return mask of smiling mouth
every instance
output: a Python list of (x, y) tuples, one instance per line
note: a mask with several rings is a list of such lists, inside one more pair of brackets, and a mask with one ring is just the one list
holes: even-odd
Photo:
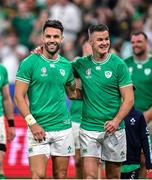
[(98, 47), (102, 50), (107, 50), (109, 48), (107, 47)]
[(139, 49), (141, 48), (137, 47), (133, 49), (136, 51), (137, 50), (141, 50)]
[(57, 46), (54, 44), (53, 44), (46, 45), (50, 48), (55, 48)]
[(108, 48), (107, 44), (106, 46), (104, 45), (105, 46), (101, 45), (98, 47), (103, 48)]

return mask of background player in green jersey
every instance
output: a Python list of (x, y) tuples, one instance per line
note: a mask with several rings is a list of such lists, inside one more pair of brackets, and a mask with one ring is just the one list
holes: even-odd
[(123, 120), (130, 110), (133, 104), (134, 100), (133, 90), (132, 83), (127, 67), (123, 61), (117, 56), (113, 54), (109, 53), (110, 42), (109, 31), (107, 26), (103, 24), (98, 25), (94, 25), (89, 28), (89, 41), (93, 51), (93, 55), (87, 56), (77, 59), (73, 64), (74, 71), (78, 74), (81, 80), (82, 84), (83, 102), (82, 113), (82, 117), (80, 133), (80, 148), (82, 157), (83, 173), (83, 178), (97, 178), (99, 158), (105, 160), (106, 172), (106, 177), (116, 179), (120, 178), (120, 168), (121, 162), (126, 159), (126, 139)]
[[(139, 31), (131, 34), (131, 41), (133, 53), (133, 55), (125, 60), (125, 62), (127, 65), (133, 81), (133, 83), (136, 87), (135, 96), (135, 108), (137, 108), (141, 110), (144, 114), (145, 119), (148, 124), (150, 136), (152, 134), (152, 130), (151, 126), (152, 120), (152, 74), (152, 56), (150, 55), (148, 45), (149, 47), (147, 36), (143, 31)], [(145, 179), (146, 175), (145, 160), (143, 152), (142, 151), (141, 158), (141, 166), (140, 177)]]
[(3, 162), (6, 150), (6, 129), (4, 121), (4, 112), (8, 121), (8, 127), (7, 132), (8, 130), (7, 138), (9, 142), (13, 140), (15, 137), (14, 119), (13, 110), (13, 106), (12, 101), (10, 95), (8, 81), (8, 76), (6, 68), (4, 66), (0, 65), (0, 179), (5, 179), (4, 175), (3, 166)]
[[(59, 55), (60, 46), (63, 40), (63, 27), (60, 21), (52, 20), (47, 20), (44, 25), (43, 30), (43, 51), (42, 55), (32, 54), (22, 61), (19, 67), (17, 74), (17, 78), (15, 86), (15, 102), (22, 115), (25, 119), (28, 125), (28, 141), (29, 161), (30, 169), (32, 174), (32, 178), (36, 179), (45, 177), (46, 167), (49, 156), (53, 157), (52, 158), (52, 164), (53, 174), (54, 178), (66, 178), (68, 163), (68, 157), (74, 154), (74, 143), (72, 133), (72, 128), (70, 118), (66, 104), (66, 100), (65, 89), (68, 89), (68, 92), (72, 92), (72, 95), (75, 91), (75, 83), (71, 64), (63, 57)], [(27, 103), (25, 98), (28, 94), (29, 107)]]
[(82, 179), (82, 169), (81, 165), (80, 148), (79, 131), (80, 127), (82, 111), (82, 100), (71, 100), (70, 110), (72, 125), (74, 139), (75, 145), (75, 160), (76, 174), (76, 178), (78, 179)]

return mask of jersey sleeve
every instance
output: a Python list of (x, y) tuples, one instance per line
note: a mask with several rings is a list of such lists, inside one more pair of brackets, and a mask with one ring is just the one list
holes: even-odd
[(2, 86), (4, 86), (8, 84), (9, 83), (8, 80), (8, 74), (7, 69), (3, 66), (1, 64), (1, 74), (2, 72), (1, 76)]
[(120, 88), (123, 87), (133, 84), (132, 83), (131, 77), (126, 64), (124, 63), (120, 63), (122, 64), (119, 64), (117, 69), (118, 71), (118, 83)]
[(73, 73), (72, 66), (71, 63), (69, 69), (70, 67), (69, 74), (69, 75), (67, 79), (66, 85), (73, 85), (75, 82), (74, 74)]
[(79, 63), (78, 58), (76, 59), (72, 62), (71, 61), (73, 71), (74, 77), (79, 78), (78, 71), (77, 70), (79, 66)]
[(17, 71), (16, 78), (16, 80), (19, 80), (25, 83), (29, 84), (30, 80), (31, 82), (32, 68), (32, 62), (28, 56), (26, 59), (21, 62)]

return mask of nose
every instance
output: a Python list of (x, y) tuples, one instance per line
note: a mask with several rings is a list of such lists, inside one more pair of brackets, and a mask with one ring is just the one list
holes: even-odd
[(53, 42), (54, 42), (54, 37), (52, 37), (54, 36), (50, 37), (50, 41)]
[(107, 44), (107, 40), (103, 40), (102, 42), (103, 44)]
[(52, 35), (49, 40), (51, 41), (49, 42), (54, 42), (54, 37)]

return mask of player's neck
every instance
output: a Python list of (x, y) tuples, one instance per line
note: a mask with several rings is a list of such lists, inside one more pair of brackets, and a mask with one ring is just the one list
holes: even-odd
[(94, 52), (93, 57), (96, 62), (102, 62), (106, 60), (109, 54), (110, 53), (101, 54), (97, 53), (99, 54), (95, 54)]
[(43, 52), (43, 56), (44, 56), (48, 59), (54, 60), (58, 59), (58, 52), (54, 54), (52, 54), (48, 53), (44, 48)]
[(141, 55), (136, 55), (134, 56), (135, 60), (140, 61), (144, 61), (148, 59), (149, 57), (149, 53), (147, 52)]

